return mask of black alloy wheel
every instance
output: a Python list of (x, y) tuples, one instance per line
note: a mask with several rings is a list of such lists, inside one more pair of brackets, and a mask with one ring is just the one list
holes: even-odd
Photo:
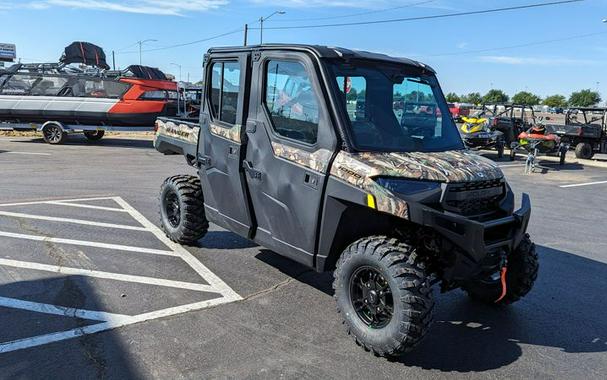
[(174, 191), (168, 190), (164, 196), (165, 198), (163, 203), (169, 224), (174, 228), (178, 228), (180, 224), (181, 220), (181, 209), (179, 199), (177, 195)]
[(369, 327), (375, 329), (380, 329), (388, 325), (392, 318), (394, 309), (392, 293), (388, 282), (377, 269), (368, 266), (364, 266), (357, 269), (352, 275), (350, 279), (350, 295), (352, 304), (359, 318)]

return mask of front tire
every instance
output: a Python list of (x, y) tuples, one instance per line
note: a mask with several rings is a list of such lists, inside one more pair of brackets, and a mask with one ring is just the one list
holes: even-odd
[(414, 248), (396, 239), (391, 239), (384, 236), (374, 236), (358, 240), (345, 249), (338, 261), (333, 284), (338, 311), (341, 315), (348, 334), (352, 335), (357, 344), (379, 356), (398, 356), (410, 351), (420, 342), (427, 332), (432, 320), (433, 296), (428, 274), (424, 264), (418, 256)]
[(527, 233), (516, 250), (508, 258), (508, 264), (506, 277), (507, 291), (506, 295), (498, 302), (496, 302), (502, 291), (500, 279), (493, 277), (472, 282), (463, 287), (470, 297), (485, 303), (501, 305), (506, 305), (516, 302), (529, 293), (532, 288), (537, 277), (539, 266), (538, 256), (536, 252), (535, 245), (530, 239)]
[(166, 179), (161, 187), (160, 198), (160, 216), (162, 229), (171, 240), (181, 244), (192, 245), (202, 238), (208, 230), (209, 224), (205, 216), (203, 195), (199, 178), (187, 175), (178, 175)]

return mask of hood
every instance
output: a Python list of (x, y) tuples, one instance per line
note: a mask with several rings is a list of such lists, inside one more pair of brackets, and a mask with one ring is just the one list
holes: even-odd
[(381, 176), (397, 177), (402, 178), (443, 182), (468, 182), (492, 180), (503, 178), (502, 170), (492, 161), (476, 154), (461, 150), (463, 151), (432, 152), (428, 153), (413, 152), (391, 153), (374, 153), (370, 152), (354, 153), (341, 152), (337, 155), (331, 170), (331, 174), (359, 186), (369, 178)]

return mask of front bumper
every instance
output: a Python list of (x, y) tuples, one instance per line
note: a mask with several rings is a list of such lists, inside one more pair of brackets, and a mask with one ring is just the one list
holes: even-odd
[(504, 254), (509, 254), (517, 248), (523, 238), (528, 226), (531, 212), (531, 205), (529, 196), (523, 192), (521, 208), (510, 215), (502, 218), (481, 222), (470, 219), (460, 215), (436, 210), (421, 204), (411, 207), (410, 212), (411, 221), (420, 225), (429, 227), (456, 246), (455, 252), (455, 264), (451, 274), (454, 279), (464, 279), (482, 271), (487, 264), (494, 262)]

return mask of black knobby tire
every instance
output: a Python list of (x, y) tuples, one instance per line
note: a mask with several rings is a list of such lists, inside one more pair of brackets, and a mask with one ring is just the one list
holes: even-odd
[(203, 194), (199, 178), (187, 175), (178, 175), (166, 179), (161, 187), (160, 198), (160, 216), (162, 229), (171, 240), (181, 244), (194, 244), (204, 236), (208, 230), (209, 224), (205, 216)]
[(501, 296), (502, 289), (500, 280), (488, 279), (484, 281), (478, 281), (469, 284), (463, 287), (466, 292), (473, 298), (486, 303), (501, 305), (506, 305), (516, 302), (529, 293), (533, 286), (538, 274), (539, 266), (538, 256), (536, 252), (535, 244), (531, 241), (528, 234), (526, 234), (519, 246), (508, 258), (508, 265), (506, 278), (507, 290), (505, 297), (498, 302), (494, 302)]
[[(338, 313), (340, 313), (347, 331), (354, 339), (357, 344), (379, 356), (397, 356), (410, 351), (420, 342), (427, 332), (431, 323), (434, 304), (432, 290), (425, 266), (418, 256), (414, 248), (396, 239), (391, 239), (384, 236), (374, 236), (358, 240), (345, 249), (337, 263), (333, 285)], [(384, 289), (384, 300), (377, 304), (371, 301), (363, 303), (356, 296), (357, 290), (365, 287), (364, 282), (360, 285), (357, 275), (364, 271), (376, 271), (377, 283), (383, 283), (384, 287), (367, 287), (369, 294), (371, 289)], [(389, 320), (382, 319), (383, 324), (370, 322), (368, 317), (371, 304), (382, 307), (383, 311), (389, 311), (390, 301), (392, 306)], [(380, 291), (376, 296), (382, 295)]]
[(67, 134), (60, 125), (53, 123), (49, 123), (42, 128), (42, 132), (44, 141), (49, 144), (54, 145), (60, 145), (64, 143), (67, 138)]
[(96, 131), (84, 131), (84, 136), (90, 141), (98, 141), (102, 139), (105, 133), (106, 132), (102, 130), (98, 130)]
[(575, 154), (577, 158), (586, 159), (590, 159), (594, 156), (594, 152), (591, 144), (582, 142), (582, 143), (577, 144), (575, 150)]
[(497, 154), (497, 158), (499, 159), (503, 158), (505, 148), (505, 144), (503, 140), (499, 140), (496, 144)]

